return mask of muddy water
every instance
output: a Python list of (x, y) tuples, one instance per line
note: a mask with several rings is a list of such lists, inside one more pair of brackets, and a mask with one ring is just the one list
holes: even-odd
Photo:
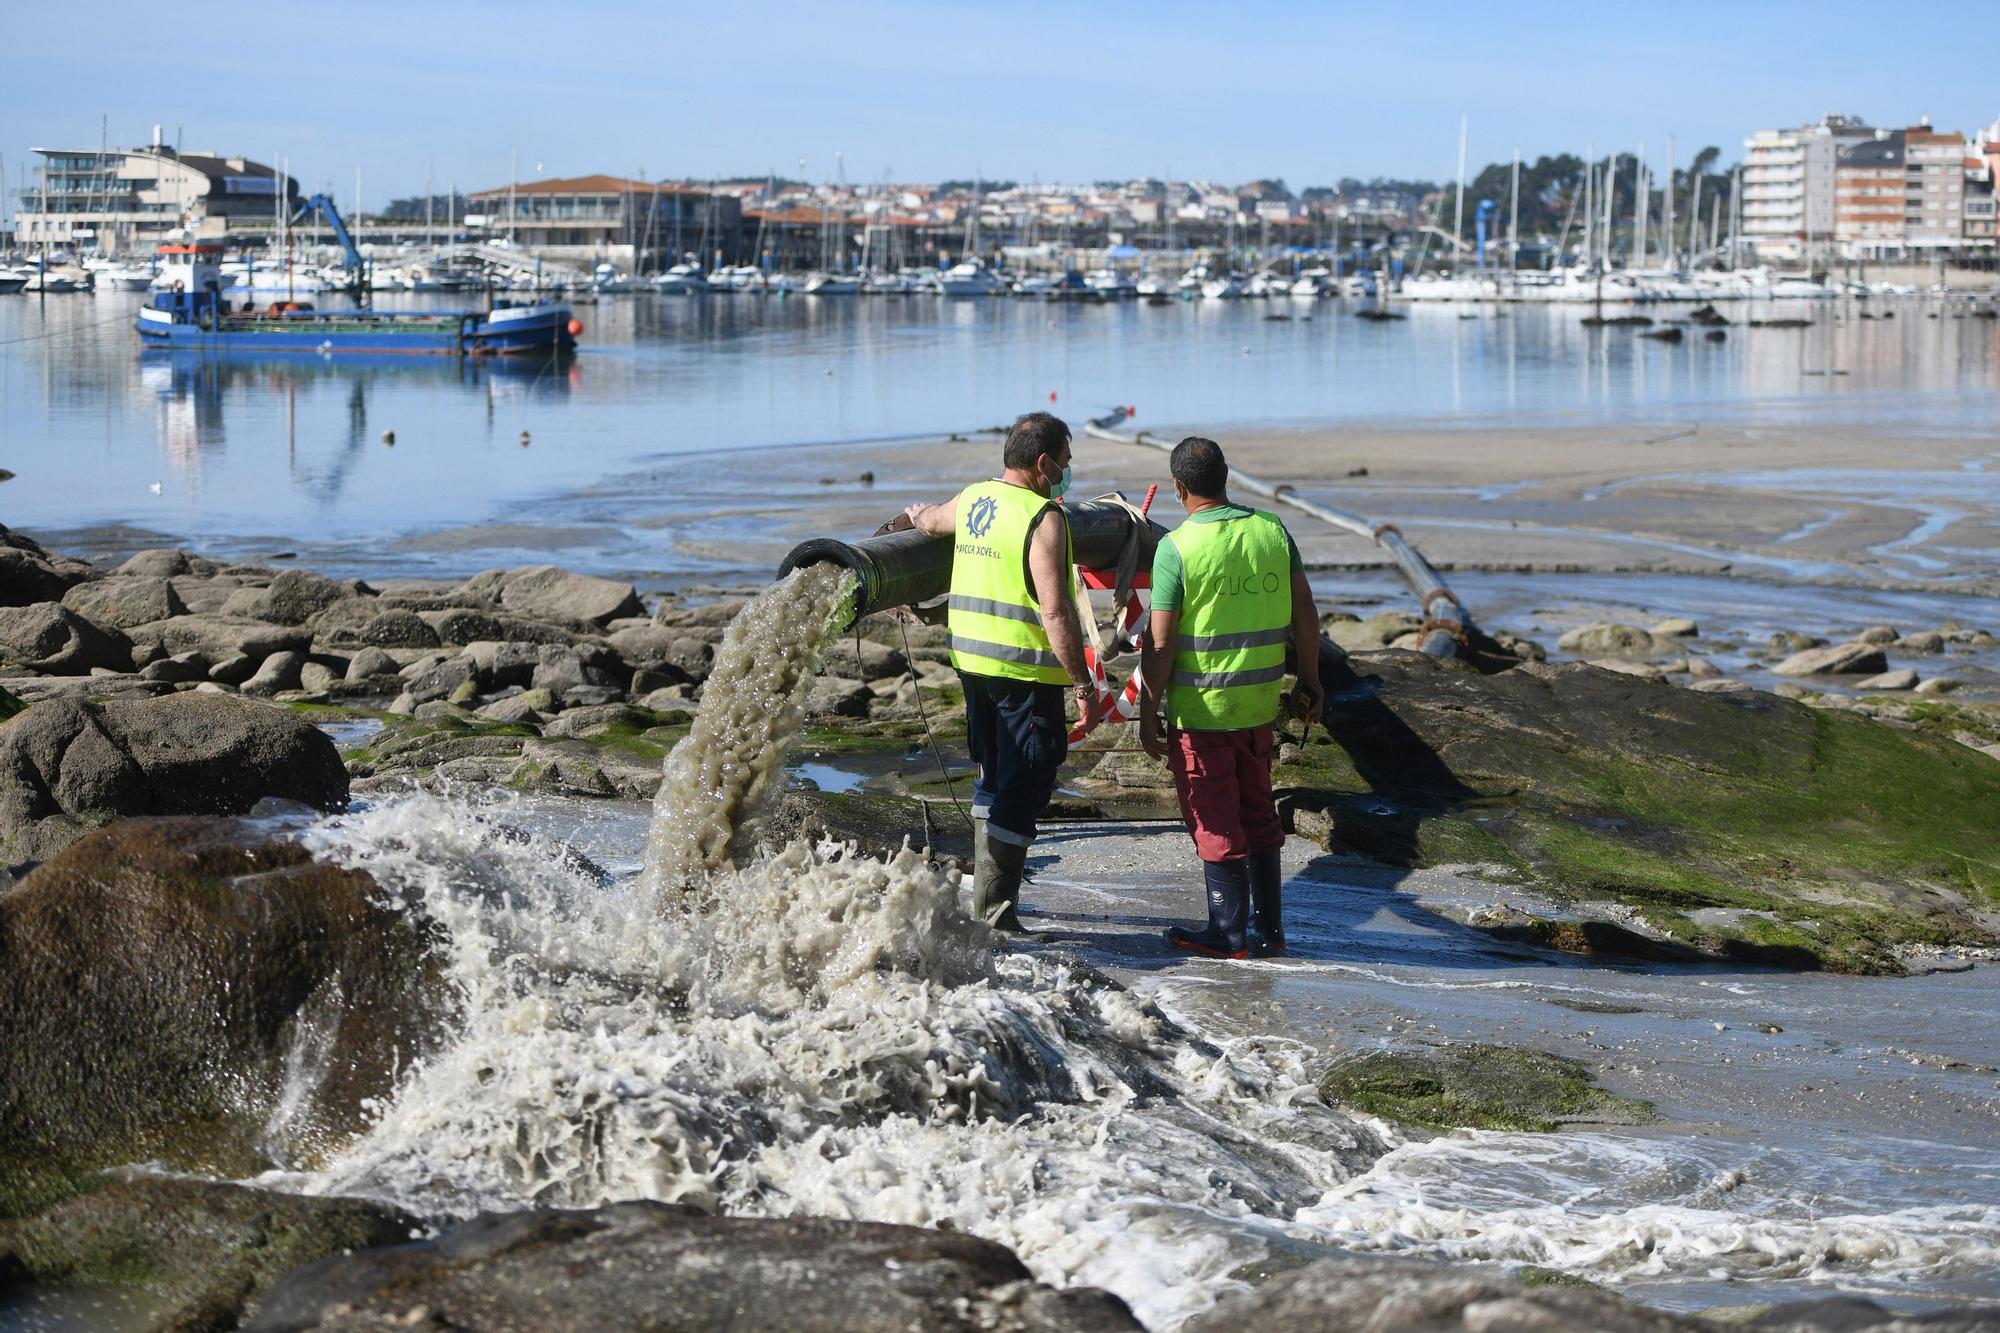
[(820, 565), (800, 569), (748, 602), (721, 639), (692, 731), (668, 754), (664, 781), (655, 800), (653, 828), (642, 889), (657, 895), (676, 892), (737, 862), (755, 845), (757, 824), (784, 781), (783, 759), (802, 722), (805, 696), (831, 639), (846, 624), (854, 576), (834, 566)]

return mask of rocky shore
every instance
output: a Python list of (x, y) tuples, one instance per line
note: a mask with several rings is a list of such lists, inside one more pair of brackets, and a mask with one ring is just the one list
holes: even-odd
[[(511, 790), (556, 798), (650, 800), (667, 750), (687, 732), (737, 596), (691, 589), (663, 595), (549, 566), (484, 572), (465, 580), (364, 583), (160, 548), (101, 569), (0, 528), (0, 1303), (0, 1311), (107, 1284), (137, 1292), (151, 1328), (652, 1327), (1123, 1329), (1141, 1326), (1115, 1295), (1039, 1284), (1008, 1248), (952, 1231), (806, 1218), (750, 1220), (649, 1203), (450, 1219), (221, 1183), (335, 1153), (460, 1018), (438, 924), (363, 871), (315, 857), (296, 836), (321, 813), (401, 788)], [(1440, 663), (1405, 650), (1413, 618), (1329, 613), (1328, 730), (1285, 737), (1278, 776), (1294, 836), (1392, 867), (1475, 866), (1496, 891), (1462, 923), (1497, 940), (1570, 953), (1900, 973), (1940, 953), (2000, 947), (2000, 710), (1977, 689), (1917, 694), (1885, 676), (1884, 650), (1947, 661), (1985, 630), (1953, 626), (1751, 646), (1689, 624), (1595, 625), (1554, 647), (1499, 631), (1466, 663)], [(797, 760), (821, 766), (821, 781), (797, 781), (770, 836), (821, 830), (885, 851), (908, 839), (950, 861), (962, 839), (951, 797), (965, 790), (958, 689), (937, 628), (871, 618), (840, 639), (812, 691)], [(1608, 1292), (1477, 1269), (1353, 1257), (1272, 1273), (1193, 1327), (1700, 1329), (1712, 1323), (1644, 1309)], [(1320, 1086), (1327, 1101), (1433, 1129), (1639, 1121), (1647, 1108), (1596, 1090), (1576, 1063), (1489, 1058), (1470, 1048), (1437, 1059), (1341, 1063)], [(1072, 756), (1058, 813), (1083, 820), (1171, 810), (1164, 774), (1105, 731)], [(1831, 1301), (1746, 1314), (1761, 1329), (1887, 1329), (1892, 1317), (1864, 1301)], [(1761, 658), (1798, 686), (1760, 691), (1708, 664), (1718, 647)], [(1509, 885), (1535, 886), (1563, 911), (1511, 908)], [(1987, 1328), (1974, 1310), (1894, 1327)]]

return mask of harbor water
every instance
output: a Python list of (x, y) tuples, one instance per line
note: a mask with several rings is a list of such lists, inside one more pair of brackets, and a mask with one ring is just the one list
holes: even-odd
[[(2000, 324), (1918, 301), (1875, 302), (1898, 317), (1862, 319), (1855, 302), (1771, 303), (1754, 317), (1810, 316), (1809, 329), (1732, 329), (1726, 341), (1665, 344), (1580, 324), (1589, 308), (1409, 306), (1404, 321), (1364, 322), (1350, 300), (1060, 304), (1005, 299), (608, 296), (579, 306), (583, 351), (565, 364), (423, 357), (141, 355), (129, 326), (139, 295), (0, 298), (0, 464), (16, 474), (1, 497), (9, 525), (88, 539), (124, 531), (247, 558), (284, 550), (329, 573), (459, 573), (560, 543), (566, 565), (673, 575), (712, 567), (713, 553), (677, 554), (668, 524), (722, 496), (810, 490), (820, 477), (793, 460), (803, 446), (851, 441), (922, 441), (1004, 423), (1026, 408), (1052, 405), (1072, 420), (1128, 404), (1147, 422), (1235, 426), (1341, 423), (1576, 425), (1610, 421), (1878, 424), (1920, 434), (1991, 434), (2000, 373)], [(471, 525), (489, 532), (477, 551), (441, 533)], [(443, 309), (474, 297), (395, 297)]]

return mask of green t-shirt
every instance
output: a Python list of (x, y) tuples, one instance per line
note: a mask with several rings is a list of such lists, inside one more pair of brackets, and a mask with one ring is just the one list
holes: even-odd
[[(1180, 554), (1172, 542), (1163, 539), (1158, 543), (1151, 575), (1150, 609), (1156, 611), (1178, 611), (1182, 609), (1183, 569)], [(1203, 510), (1189, 516), (1186, 521), (1192, 523), (1221, 522), (1250, 517), (1254, 511), (1241, 506), (1230, 504)], [(1295, 542), (1286, 529), (1286, 537), (1291, 571), (1298, 572), (1304, 568)]]

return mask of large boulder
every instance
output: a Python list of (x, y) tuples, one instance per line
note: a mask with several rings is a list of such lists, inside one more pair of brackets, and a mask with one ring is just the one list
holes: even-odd
[(1775, 674), (1790, 676), (1825, 674), (1853, 674), (1873, 676), (1887, 671), (1887, 660), (1880, 644), (1856, 640), (1850, 642), (1823, 647), (1810, 648), (1794, 653), (1772, 668)]
[(0, 1274), (9, 1268), (41, 1287), (106, 1284), (143, 1291), (149, 1304), (160, 1308), (151, 1327), (182, 1329), (234, 1328), (253, 1310), (264, 1289), (299, 1265), (358, 1249), (405, 1243), (421, 1232), (421, 1221), (398, 1209), (361, 1199), (296, 1195), (196, 1179), (137, 1176), (111, 1183), (19, 1222), (0, 1221)]
[(645, 615), (645, 609), (632, 585), (596, 577), (577, 574), (552, 565), (510, 571), (501, 585), (497, 598), (504, 609), (529, 618), (554, 621), (582, 621), (602, 626), (617, 618)]
[(879, 1333), (883, 1330), (992, 1330), (996, 1333), (1126, 1333), (1142, 1328), (1119, 1298), (1093, 1288), (1052, 1289), (1037, 1282), (1008, 1248), (970, 1235), (888, 1224), (815, 1219), (710, 1218), (683, 1207), (635, 1201), (591, 1210), (490, 1215), (455, 1226), (434, 1240), (325, 1260), (303, 1269), (271, 1290), (249, 1328), (263, 1333), (379, 1329), (422, 1322), (425, 1327), (503, 1329), (518, 1333), (641, 1328), (660, 1333), (721, 1329), (785, 1329), (800, 1333)]
[(0, 606), (23, 606), (61, 600), (70, 587), (95, 577), (97, 572), (87, 563), (50, 552), (31, 539), (0, 525)]
[(96, 668), (128, 672), (132, 666), (132, 643), (121, 633), (99, 627), (58, 602), (43, 602), (25, 606), (0, 607), (0, 663), (23, 667), (48, 674), (83, 675)]
[(302, 625), (333, 604), (351, 598), (370, 598), (373, 590), (358, 582), (338, 582), (307, 570), (286, 570), (264, 587), (242, 587), (233, 592), (221, 609), (223, 615), (255, 619), (283, 625)]
[(155, 698), (133, 697), (100, 702), (66, 697), (40, 703), (0, 725), (0, 857), (13, 861), (44, 858), (69, 845), (89, 829), (128, 815), (245, 814), (264, 798), (277, 797), (321, 808), (338, 808), (347, 798), (346, 770), (331, 739), (299, 716), (221, 694), (188, 691)]
[(61, 599), (65, 606), (96, 625), (121, 630), (187, 613), (188, 609), (168, 579), (156, 577), (111, 577), (74, 585)]
[[(1965, 745), (1755, 691), (1701, 693), (1577, 664), (1527, 664), (1493, 675), (1409, 652), (1324, 657), (1327, 726), (1284, 754), (1276, 772), (1285, 813), (1336, 851), (1360, 852), (1398, 865), (1485, 864), (1527, 877), (1570, 902), (1622, 905), (1606, 915), (1731, 958), (1783, 965), (1894, 972), (1900, 946), (2000, 942), (2000, 768)], [(1588, 923), (1551, 924), (1549, 941), (1595, 947)]]
[(309, 652), (312, 638), (310, 631), (301, 627), (281, 626), (258, 620), (197, 612), (131, 627), (128, 632), (133, 641), (157, 645), (164, 656), (200, 651), (216, 662), (241, 655), (260, 660), (276, 652)]
[(1559, 650), (1584, 658), (1605, 657), (1649, 658), (1674, 649), (1672, 642), (1664, 642), (1651, 631), (1631, 624), (1599, 622), (1570, 630), (1559, 637), (1557, 645)]
[(204, 577), (214, 574), (219, 567), (217, 563), (176, 548), (149, 548), (136, 552), (111, 573), (121, 576), (174, 577), (188, 575)]
[(152, 1160), (191, 1170), (239, 1177), (275, 1166), (309, 1167), (363, 1127), (368, 1100), (383, 1097), (447, 1015), (445, 993), (422, 922), (394, 908), (367, 873), (318, 862), (262, 819), (132, 819), (89, 835), (31, 872), (0, 898), (0, 1215), (21, 1215), (77, 1190), (87, 1171), (112, 1164)]

